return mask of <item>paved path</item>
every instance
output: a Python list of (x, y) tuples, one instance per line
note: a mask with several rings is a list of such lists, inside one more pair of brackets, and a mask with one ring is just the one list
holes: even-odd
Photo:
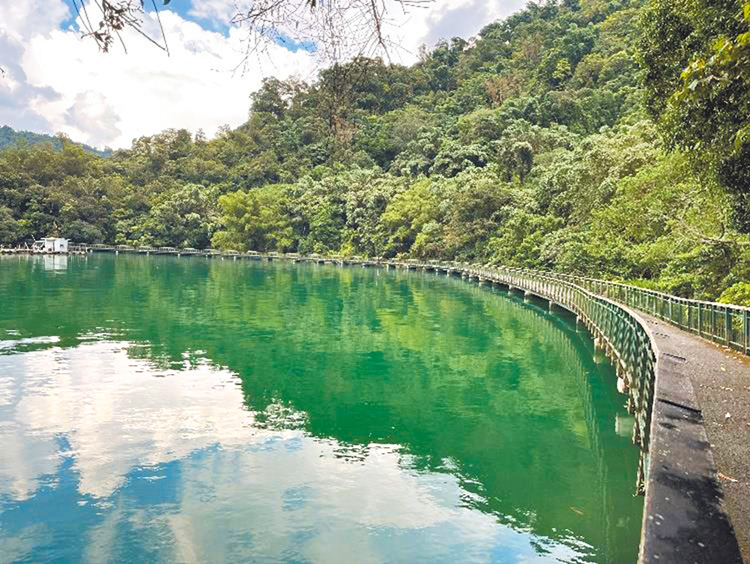
[(640, 313), (641, 317), (649, 324), (660, 351), (681, 364), (681, 371), (690, 376), (697, 401), (702, 411), (706, 433), (712, 448), (725, 498), (724, 503), (733, 525), (745, 562), (750, 563), (750, 359), (735, 352), (686, 332), (658, 319)]

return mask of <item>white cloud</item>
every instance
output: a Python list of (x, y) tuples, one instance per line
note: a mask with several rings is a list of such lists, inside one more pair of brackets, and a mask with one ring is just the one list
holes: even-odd
[(402, 13), (392, 12), (386, 29), (398, 47), (394, 51), (394, 58), (403, 64), (416, 63), (419, 46), (424, 45), (431, 48), (441, 39), (450, 39), (457, 36), (467, 39), (478, 34), (481, 29), (490, 23), (508, 16), (524, 7), (528, 0), (505, 0), (501, 2), (489, 0), (437, 0), (424, 7), (409, 7)]
[(118, 126), (121, 120), (103, 95), (92, 90), (77, 94), (73, 105), (67, 111), (66, 120), (70, 127), (76, 128), (83, 134), (87, 135), (92, 145), (106, 145), (110, 140), (118, 138), (122, 133)]
[[(62, 131), (76, 140), (97, 146), (128, 147), (133, 139), (169, 128), (205, 129), (210, 135), (222, 125), (238, 126), (246, 120), (250, 93), (259, 87), (263, 76), (287, 77), (296, 74), (307, 81), (314, 76), (316, 63), (312, 55), (302, 50), (294, 53), (281, 46), (272, 45), (266, 55), (251, 58), (245, 72), (235, 71), (245, 53), (246, 30), (232, 27), (225, 33), (212, 31), (169, 10), (162, 10), (161, 17), (170, 49), (170, 57), (134, 33), (124, 33), (128, 54), (116, 44), (110, 54), (99, 53), (93, 41), (82, 38), (78, 30), (60, 28), (72, 17), (64, 0), (31, 0), (24, 2), (3, 2), (0, 6), (0, 65), (7, 75), (0, 79), (0, 125), (51, 133)], [(419, 46), (424, 42), (431, 46), (439, 38), (474, 34), (493, 19), (507, 15), (521, 7), (523, 0), (510, 0), (500, 3), (484, 0), (445, 0), (435, 2), (424, 8), (411, 8), (405, 13), (393, 10), (387, 30), (399, 46), (393, 53), (393, 61), (408, 64), (416, 61)], [(201, 0), (192, 4), (189, 15), (207, 22), (226, 22), (243, 6), (232, 0)], [(148, 14), (144, 25), (147, 32), (159, 35), (159, 25), (152, 14)]]
[(22, 126), (33, 131), (51, 131), (51, 126), (46, 120), (31, 109), (33, 105), (42, 101), (52, 101), (59, 98), (59, 93), (49, 87), (34, 87), (28, 84), (26, 75), (20, 64), (20, 59), (23, 53), (23, 46), (0, 28), (0, 64), (4, 72), (0, 78), (0, 125)]
[(503, 2), (488, 2), (484, 0), (456, 0), (449, 2), (437, 3), (428, 18), (428, 31), (423, 40), (430, 46), (441, 39), (450, 39), (457, 36), (467, 39), (475, 35), (488, 24), (499, 19), (506, 17), (524, 7), (528, 0), (507, 0)]
[(238, 13), (242, 12), (242, 9), (238, 3), (231, 0), (192, 0), (189, 15), (193, 17), (208, 20), (220, 24), (226, 25)]
[[(373, 444), (357, 447), (329, 438), (315, 438), (300, 429), (270, 429), (255, 425), (255, 413), (247, 409), (239, 378), (233, 373), (204, 364), (181, 371), (159, 371), (149, 361), (129, 358), (126, 342), (92, 342), (68, 349), (53, 348), (0, 358), (0, 405), (4, 410), (0, 425), (0, 492), (16, 502), (32, 499), (43, 486), (53, 486), (65, 458), (71, 460), (78, 487), (78, 503), (95, 503), (103, 521), (80, 535), (86, 562), (117, 561), (118, 536), (141, 531), (146, 540), (154, 534), (171, 545), (172, 560), (183, 562), (285, 560), (293, 550), (301, 550), (301, 560), (316, 562), (357, 562), (436, 561), (458, 553), (465, 561), (488, 562), (496, 546), (516, 555), (519, 561), (536, 556), (529, 533), (499, 524), (493, 514), (470, 509), (465, 502), (467, 493), (457, 476), (448, 473), (409, 471), (412, 461), (399, 445)], [(11, 560), (30, 559), (57, 531), (45, 521), (6, 535), (0, 531), (0, 554), (11, 554)], [(128, 487), (135, 481), (170, 478), (177, 493), (170, 507), (137, 503)], [(569, 548), (550, 539), (543, 544), (550, 552), (550, 559), (573, 560), (577, 554)], [(304, 421), (305, 414), (281, 404), (272, 404), (266, 411), (278, 410), (287, 421)], [(309, 534), (309, 542), (299, 543), (299, 533)], [(356, 459), (341, 458), (349, 448)], [(138, 476), (138, 470), (151, 469), (148, 476)], [(179, 469), (166, 467), (179, 462)]]
[[(210, 31), (169, 11), (160, 12), (170, 50), (170, 57), (133, 33), (124, 35), (128, 53), (116, 48), (109, 54), (99, 53), (93, 42), (82, 39), (77, 31), (56, 29), (66, 16), (61, 11), (56, 20), (47, 17), (35, 27), (20, 19), (33, 17), (33, 12), (25, 9), (13, 14), (13, 21), (19, 21), (20, 33), (15, 32), (3, 43), (4, 20), (0, 17), (0, 60), (15, 58), (21, 62), (10, 68), (9, 78), (0, 88), (0, 100), (8, 99), (23, 107), (23, 116), (17, 110), (11, 115), (0, 114), (13, 127), (39, 130), (42, 125), (49, 132), (62, 131), (76, 140), (98, 146), (127, 147), (134, 138), (155, 133), (167, 128), (203, 129), (210, 133), (222, 125), (238, 126), (246, 120), (249, 106), (249, 94), (259, 87), (263, 76), (274, 75), (285, 77), (296, 73), (308, 79), (314, 66), (313, 58), (306, 52), (293, 53), (279, 46), (270, 47), (268, 56), (255, 59), (252, 71), (244, 73), (234, 71), (244, 54), (244, 31), (235, 28), (226, 35)], [(150, 14), (145, 26), (150, 33), (159, 27)], [(30, 92), (35, 95), (15, 95), (11, 89)]]
[(21, 42), (37, 34), (46, 34), (55, 29), (64, 21), (70, 17), (70, 13), (64, 0), (26, 0), (22, 2), (6, 2), (0, 3), (0, 30), (15, 40)]

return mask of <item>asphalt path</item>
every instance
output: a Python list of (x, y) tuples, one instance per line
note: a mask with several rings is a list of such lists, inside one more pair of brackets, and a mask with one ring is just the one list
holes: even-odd
[(662, 321), (641, 313), (640, 315), (650, 327), (660, 351), (681, 364), (681, 372), (689, 376), (697, 401), (702, 413), (705, 428), (713, 453), (724, 498), (724, 506), (731, 519), (745, 562), (750, 564), (750, 358), (732, 350), (701, 338)]

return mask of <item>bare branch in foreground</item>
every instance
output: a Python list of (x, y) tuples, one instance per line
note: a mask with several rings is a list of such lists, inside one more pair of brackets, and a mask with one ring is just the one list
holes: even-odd
[[(304, 49), (311, 52), (325, 65), (355, 58), (383, 56), (390, 61), (391, 53), (402, 48), (390, 37), (389, 28), (397, 29), (396, 22), (387, 16), (396, 7), (404, 15), (411, 9), (428, 7), (434, 0), (235, 0), (233, 10), (235, 14), (228, 23), (246, 30), (242, 58), (236, 68), (246, 70), (251, 54), (266, 52), (271, 45), (278, 44)], [(117, 37), (125, 50), (120, 33), (127, 29), (133, 30), (160, 49), (169, 53), (168, 45), (155, 0), (151, 1), (161, 32), (161, 37), (155, 37), (144, 31), (145, 0), (92, 0), (99, 13), (91, 20), (86, 0), (70, 0), (76, 12), (83, 36), (93, 38), (102, 52), (109, 52)], [(171, 0), (162, 0), (166, 6)]]

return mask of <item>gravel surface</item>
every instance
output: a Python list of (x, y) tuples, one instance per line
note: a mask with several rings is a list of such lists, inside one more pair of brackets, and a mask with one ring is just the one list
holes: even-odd
[(703, 416), (706, 433), (711, 444), (725, 498), (724, 503), (733, 525), (745, 562), (750, 563), (750, 358), (696, 336), (645, 314), (639, 314), (649, 325), (657, 342), (660, 352), (670, 355), (679, 362), (684, 362), (683, 369), (690, 378)]

